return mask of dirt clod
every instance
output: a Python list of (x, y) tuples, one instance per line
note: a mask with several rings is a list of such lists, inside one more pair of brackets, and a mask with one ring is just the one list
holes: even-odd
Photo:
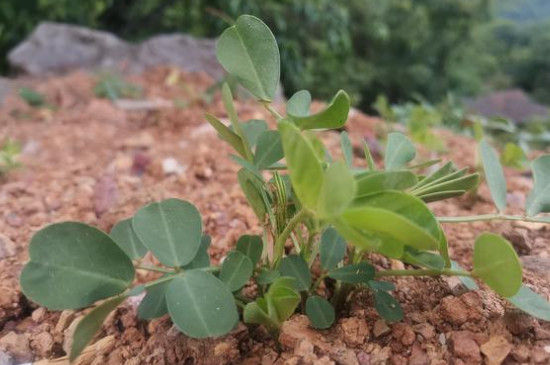
[(448, 341), (450, 350), (452, 354), (459, 358), (467, 364), (481, 364), (482, 360), (480, 349), (474, 338), (474, 334), (469, 331), (457, 331), (452, 333)]
[(485, 343), (481, 345), (480, 349), (483, 354), (487, 359), (487, 365), (500, 365), (506, 358), (512, 349), (513, 347), (504, 336), (495, 336)]
[(0, 339), (0, 351), (4, 351), (11, 356), (16, 363), (23, 363), (32, 361), (33, 355), (29, 345), (29, 340), (27, 336), (23, 334), (17, 334), (14, 332), (10, 332), (1, 338)]

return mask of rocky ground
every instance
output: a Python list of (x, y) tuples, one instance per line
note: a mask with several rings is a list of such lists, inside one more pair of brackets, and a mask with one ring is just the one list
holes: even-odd
[[(257, 231), (257, 220), (248, 207), (236, 181), (237, 166), (228, 158), (229, 148), (218, 139), (203, 117), (205, 110), (224, 117), (222, 104), (217, 94), (209, 104), (201, 97), (212, 82), (207, 76), (159, 68), (130, 80), (143, 86), (144, 98), (157, 101), (154, 108), (133, 109), (93, 96), (94, 77), (78, 72), (60, 77), (28, 81), (46, 96), (55, 109), (33, 109), (15, 96), (8, 97), (0, 111), (0, 141), (10, 136), (23, 144), (22, 168), (9, 174), (0, 185), (0, 365), (18, 364), (35, 361), (39, 364), (64, 364), (72, 332), (85, 311), (50, 312), (26, 300), (18, 286), (18, 276), (27, 258), (27, 246), (31, 235), (46, 224), (65, 220), (80, 220), (107, 230), (117, 221), (133, 214), (139, 207), (151, 201), (171, 197), (186, 199), (197, 205), (203, 216), (206, 232), (214, 237), (210, 251), (216, 262), (234, 245), (238, 235)], [(137, 319), (136, 310), (139, 299), (132, 298), (109, 317), (100, 334), (77, 363), (82, 364), (358, 364), (550, 364), (550, 325), (521, 314), (488, 290), (466, 291), (455, 278), (398, 278), (396, 296), (404, 306), (405, 318), (401, 323), (388, 324), (375, 313), (371, 297), (367, 291), (356, 292), (350, 299), (346, 310), (330, 330), (320, 331), (309, 328), (307, 318), (298, 314), (285, 323), (277, 345), (262, 329), (241, 325), (228, 336), (212, 340), (192, 340), (179, 333), (167, 318), (147, 322)], [(525, 265), (524, 282), (546, 298), (550, 298), (550, 229), (538, 224), (480, 222), (472, 224), (446, 225), (452, 259), (469, 268), (473, 242), (478, 233), (489, 230), (502, 233), (513, 242)], [(486, 188), (482, 186), (478, 200), (463, 198), (432, 204), (438, 215), (464, 215), (491, 212), (493, 208)], [(473, 165), (475, 144), (470, 140), (441, 130), (440, 135), (448, 148), (448, 157), (461, 166)], [(525, 194), (532, 185), (531, 177), (509, 170), (509, 212), (521, 212)], [(353, 111), (347, 128), (358, 147), (361, 138), (372, 139), (381, 121)], [(243, 120), (270, 117), (251, 101), (238, 102), (238, 110)], [(371, 259), (378, 267), (399, 268), (400, 263), (375, 256)], [(337, 148), (339, 137), (329, 131), (324, 138), (328, 145)], [(148, 278), (149, 273), (138, 271), (138, 281)], [(175, 108), (171, 102), (176, 99), (186, 101)]]

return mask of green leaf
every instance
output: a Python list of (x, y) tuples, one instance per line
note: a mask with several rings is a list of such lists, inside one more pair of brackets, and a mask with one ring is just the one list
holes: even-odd
[(368, 145), (366, 141), (364, 139), (363, 142), (363, 147), (366, 161), (367, 161), (368, 170), (373, 171), (377, 170), (376, 169), (376, 166), (370, 150)]
[(443, 200), (455, 197), (462, 195), (467, 191), (464, 190), (452, 190), (448, 191), (438, 192), (432, 193), (419, 195), (419, 198), (423, 200), (426, 203)]
[(321, 264), (324, 269), (329, 270), (334, 268), (344, 259), (346, 252), (347, 244), (343, 237), (333, 228), (327, 228), (323, 233), (321, 237), (320, 244), (320, 260)]
[(396, 289), (395, 284), (385, 281), (376, 281), (372, 280), (368, 282), (368, 286), (372, 289), (374, 290), (387, 291), (392, 291)]
[(374, 291), (375, 299), (375, 308), (380, 315), (385, 319), (390, 322), (395, 322), (400, 321), (403, 317), (403, 311), (400, 304), (393, 296), (388, 293), (384, 291)]
[(188, 264), (181, 267), (186, 270), (202, 268), (210, 266), (210, 257), (208, 253), (208, 249), (211, 243), (211, 237), (208, 235), (203, 235), (201, 239), (201, 243), (198, 251), (194, 259)]
[[(471, 278), (466, 276), (458, 276), (458, 278), (465, 287), (470, 290), (477, 290), (480, 288), (479, 287), (475, 281)], [(464, 270), (457, 262), (453, 261), (451, 261), (451, 268), (454, 270)]]
[(169, 285), (166, 294), (166, 299), (168, 310), (173, 321), (180, 330), (187, 335), (194, 338), (201, 338), (221, 336), (228, 333), (236, 326), (239, 317), (232, 293), (224, 283), (211, 274), (201, 270), (189, 270), (183, 276), (173, 279)]
[(261, 172), (250, 162), (238, 156), (234, 155), (230, 155), (229, 157), (240, 166), (255, 176), (258, 180), (259, 181), (263, 183), (264, 180)]
[(288, 319), (294, 312), (301, 298), (299, 293), (294, 289), (296, 286), (295, 279), (288, 277), (281, 277), (274, 282), (270, 287), (268, 291), (268, 300), (275, 310), (278, 319), (281, 323)]
[(347, 265), (339, 268), (334, 269), (329, 272), (328, 276), (336, 280), (341, 281), (347, 283), (368, 283), (368, 281), (373, 280), (375, 275), (375, 270), (373, 266), (366, 262), (359, 262), (361, 263)]
[(407, 170), (397, 170), (393, 171), (378, 171), (360, 175), (357, 178), (357, 197), (359, 197), (385, 190), (405, 190), (415, 185), (417, 181), (416, 175)]
[(340, 135), (341, 145), (341, 147), (346, 165), (351, 168), (353, 165), (353, 149), (351, 141), (347, 132), (343, 131)]
[(259, 170), (265, 169), (282, 159), (284, 157), (283, 146), (281, 141), (281, 137), (279, 132), (274, 130), (270, 130), (262, 133), (258, 138), (255, 156), (254, 157), (254, 164)]
[(490, 233), (484, 233), (477, 238), (474, 247), (474, 255), (473, 259), (474, 265), (474, 273), (492, 289), (497, 293), (505, 297), (510, 297), (516, 295), (522, 284), (522, 268), (516, 253), (511, 244), (500, 236)]
[(278, 47), (275, 39), (269, 28), (258, 18), (248, 15), (242, 15), (237, 20), (234, 25), (225, 30), (218, 41), (216, 48), (217, 57), (222, 66), (242, 85), (260, 100), (271, 101), (275, 94), (278, 85), (280, 74), (280, 60)]
[(482, 160), (485, 174), (492, 198), (498, 210), (503, 211), (506, 207), (506, 182), (502, 168), (498, 156), (494, 150), (485, 139), (482, 139), (480, 143), (480, 153)]
[(261, 258), (262, 253), (263, 249), (262, 239), (260, 236), (244, 235), (237, 240), (236, 250), (246, 255), (251, 261), (254, 267), (258, 263)]
[(244, 143), (240, 136), (235, 133), (218, 119), (214, 116), (210, 114), (206, 114), (205, 116), (208, 122), (218, 133), (221, 139), (222, 139), (231, 145), (236, 152), (241, 156), (246, 158), (246, 154), (245, 150)]
[(414, 159), (416, 155), (416, 150), (414, 146), (406, 136), (400, 133), (389, 133), (388, 137), (385, 155), (385, 170), (396, 170), (403, 169), (406, 165), (408, 163)]
[(344, 221), (351, 226), (375, 234), (389, 237), (402, 244), (422, 250), (439, 250), (439, 224), (433, 214), (420, 199), (398, 191), (386, 191), (369, 195), (357, 200), (353, 207), (349, 208), (343, 215)]
[(543, 212), (550, 212), (550, 155), (543, 155), (534, 160), (532, 164), (532, 168), (534, 177), (534, 187), (528, 197), (526, 207), (528, 216), (534, 216)]
[(258, 285), (267, 285), (272, 283), (277, 279), (281, 277), (281, 275), (279, 271), (275, 270), (264, 270), (257, 276), (256, 281)]
[[(269, 306), (265, 298), (258, 298), (256, 301), (248, 303), (245, 307), (243, 311), (243, 322), (250, 324), (256, 324), (265, 326), (269, 331), (273, 331), (277, 329), (280, 325), (272, 307)], [(267, 313), (271, 312), (271, 316)]]
[(524, 285), (522, 285), (519, 290), (514, 296), (506, 298), (507, 300), (521, 310), (530, 315), (536, 318), (546, 321), (550, 321), (550, 303), (542, 297)]
[(268, 130), (268, 126), (265, 120), (260, 120), (254, 119), (248, 121), (244, 123), (241, 123), (242, 129), (250, 146), (252, 147), (256, 146), (259, 136), (264, 132)]
[(354, 177), (350, 169), (342, 162), (337, 162), (330, 165), (324, 174), (322, 189), (319, 197), (318, 208), (319, 215), (325, 218), (337, 217), (342, 214), (344, 210), (348, 207), (355, 197), (356, 185)]
[(469, 190), (477, 185), (479, 181), (479, 176), (476, 172), (476, 174), (472, 174), (445, 181), (439, 183), (435, 183), (422, 189), (421, 192), (422, 193), (414, 194), (421, 198), (428, 196), (434, 197), (436, 193), (437, 194), (447, 193), (448, 196), (452, 192), (462, 191), (463, 192)]
[(263, 222), (267, 213), (267, 210), (265, 202), (262, 196), (262, 190), (263, 188), (261, 180), (260, 182), (257, 177), (246, 169), (241, 169), (238, 173), (238, 180), (242, 190), (246, 197), (251, 207), (260, 221)]
[(300, 117), (307, 117), (310, 113), (310, 107), (312, 98), (310, 93), (306, 90), (300, 90), (293, 95), (287, 102), (287, 114), (294, 115)]
[(168, 313), (166, 301), (166, 293), (169, 285), (171, 281), (165, 281), (147, 288), (145, 296), (139, 305), (138, 310), (138, 314), (139, 318), (147, 320), (158, 318)]
[(37, 232), (31, 239), (29, 250), (30, 261), (26, 265), (21, 274), (20, 283), (24, 294), (33, 301), (51, 310), (76, 309), (86, 307), (101, 299), (107, 298), (121, 293), (129, 287), (134, 278), (134, 268), (130, 259), (107, 234), (93, 227), (78, 222), (65, 222), (50, 225)]
[(294, 279), (286, 277), (281, 277), (272, 284), (263, 298), (259, 298), (254, 302), (247, 304), (243, 312), (243, 318), (246, 323), (259, 324), (264, 325), (270, 331), (276, 331), (282, 324), (286, 320), (293, 314), (300, 300), (300, 294), (293, 289), (294, 283)]
[(402, 258), (402, 261), (415, 265), (431, 269), (440, 270), (444, 269), (445, 265), (444, 259), (439, 255), (430, 252), (424, 251), (420, 251), (410, 247), (407, 247)]
[(507, 142), (505, 146), (501, 156), (501, 161), (504, 166), (513, 167), (513, 168), (522, 169), (527, 161), (527, 157), (521, 147), (513, 143)]
[(350, 107), (350, 100), (348, 95), (344, 90), (339, 90), (329, 105), (325, 109), (318, 113), (305, 116), (292, 114), (293, 110), (287, 110), (289, 119), (295, 123), (301, 130), (310, 129), (337, 129), (343, 127), (347, 120)]
[(117, 296), (101, 304), (88, 313), (78, 324), (75, 330), (69, 358), (71, 363), (78, 357), (87, 345), (93, 338), (100, 329), (107, 316), (119, 305), (126, 299), (126, 296)]
[(326, 299), (315, 295), (308, 298), (306, 304), (306, 313), (309, 319), (312, 326), (317, 329), (326, 329), (330, 327), (334, 322), (335, 318), (335, 311), (333, 307)]
[(195, 258), (201, 245), (202, 233), (202, 223), (200, 214), (194, 205), (187, 201), (176, 199), (167, 199), (160, 202), (153, 202), (140, 209), (133, 218), (133, 228), (140, 239), (162, 264), (171, 267), (180, 267), (188, 264)]
[(278, 124), (282, 139), (286, 160), (290, 174), (291, 181), (296, 195), (302, 204), (311, 209), (317, 208), (317, 203), (322, 187), (324, 174), (314, 149), (311, 144), (300, 132), (296, 127), (287, 122), (283, 121)]
[(231, 251), (223, 262), (219, 275), (219, 279), (226, 284), (229, 289), (234, 292), (242, 288), (248, 281), (252, 275), (253, 271), (253, 265), (249, 257), (238, 251)]
[(418, 182), (418, 184), (414, 186), (414, 189), (417, 190), (420, 188), (425, 186), (433, 182), (439, 181), (442, 178), (448, 175), (453, 171), (454, 167), (452, 162), (447, 162), (432, 173), (424, 178)]
[(279, 269), (282, 275), (288, 277), (296, 279), (294, 288), (300, 291), (304, 291), (309, 289), (312, 283), (311, 274), (309, 268), (307, 264), (303, 259), (303, 258), (297, 255), (291, 255), (282, 259), (280, 265)]
[(133, 260), (137, 260), (143, 258), (147, 252), (147, 249), (137, 236), (132, 226), (132, 219), (127, 219), (119, 222), (111, 229), (110, 235), (115, 242), (126, 254), (129, 257)]

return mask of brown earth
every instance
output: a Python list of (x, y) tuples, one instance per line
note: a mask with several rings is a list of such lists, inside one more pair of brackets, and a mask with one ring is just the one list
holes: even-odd
[[(224, 110), (218, 96), (208, 105), (199, 97), (212, 82), (203, 75), (179, 73), (179, 82), (174, 84), (174, 71), (164, 68), (151, 71), (133, 80), (144, 87), (146, 99), (186, 100), (187, 106), (132, 110), (124, 110), (93, 96), (94, 77), (81, 73), (33, 82), (37, 90), (46, 94), (50, 102), (58, 106), (57, 110), (31, 109), (15, 96), (8, 99), (0, 111), (0, 140), (10, 137), (23, 143), (22, 168), (9, 174), (0, 186), (0, 365), (16, 364), (43, 359), (39, 364), (64, 364), (72, 332), (85, 311), (50, 312), (26, 300), (20, 290), (17, 278), (27, 258), (27, 246), (31, 235), (46, 224), (65, 220), (80, 220), (107, 230), (117, 221), (130, 216), (142, 205), (151, 201), (171, 197), (186, 199), (197, 205), (203, 216), (206, 232), (213, 237), (211, 253), (216, 262), (234, 245), (239, 235), (258, 231), (256, 218), (248, 207), (236, 181), (237, 166), (227, 157), (231, 150), (218, 139), (202, 117), (206, 110), (224, 118)], [(240, 326), (229, 335), (213, 340), (190, 340), (175, 329), (168, 318), (145, 322), (136, 317), (137, 298), (130, 299), (107, 320), (96, 340), (79, 360), (79, 364), (385, 364), (550, 364), (550, 325), (521, 314), (489, 290), (466, 292), (455, 278), (404, 278), (394, 279), (398, 289), (395, 294), (404, 307), (405, 317), (401, 323), (387, 323), (376, 314), (370, 294), (365, 291), (355, 292), (349, 300), (346, 310), (331, 330), (319, 331), (309, 328), (307, 319), (298, 313), (283, 326), (278, 346), (261, 328)], [(546, 298), (550, 298), (548, 227), (534, 224), (478, 222), (473, 224), (446, 225), (452, 259), (469, 268), (474, 238), (482, 231), (494, 231), (505, 234), (514, 244), (525, 263), (524, 282)], [(493, 212), (487, 188), (482, 185), (479, 200), (464, 198), (432, 204), (438, 215), (465, 215)], [(441, 130), (440, 135), (448, 148), (448, 156), (460, 166), (472, 166), (476, 144), (471, 140)], [(511, 169), (508, 174), (510, 213), (521, 213), (525, 194), (532, 185), (531, 178)], [(373, 139), (380, 121), (353, 111), (347, 128), (358, 146), (362, 137)], [(237, 104), (241, 119), (269, 118), (266, 112), (248, 100)], [(380, 268), (400, 268), (403, 264), (374, 255), (371, 260)], [(323, 137), (332, 150), (338, 147), (337, 133), (329, 132)], [(149, 272), (138, 272), (138, 280), (149, 279)]]

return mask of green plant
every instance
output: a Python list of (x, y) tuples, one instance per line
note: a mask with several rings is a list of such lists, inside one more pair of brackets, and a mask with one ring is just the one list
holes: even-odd
[(17, 160), (17, 156), (21, 153), (21, 147), (19, 143), (11, 139), (7, 139), (3, 144), (0, 150), (0, 177), (6, 174), (10, 171), (20, 166), (20, 164)]
[[(31, 300), (54, 310), (82, 308), (107, 299), (88, 314), (76, 328), (70, 358), (74, 360), (110, 312), (129, 296), (146, 293), (138, 309), (139, 316), (146, 319), (168, 314), (183, 333), (196, 338), (224, 335), (234, 328), (241, 315), (246, 323), (263, 325), (273, 334), (298, 309), (307, 314), (314, 328), (327, 328), (334, 322), (351, 291), (358, 287), (368, 288), (373, 293), (375, 309), (389, 321), (398, 321), (404, 315), (398, 301), (391, 295), (394, 285), (381, 279), (392, 276), (424, 276), (457, 275), (471, 288), (475, 285), (471, 278), (478, 279), (523, 310), (539, 318), (550, 320), (550, 305), (522, 284), (522, 270), (515, 251), (505, 239), (491, 233), (480, 234), (475, 243), (472, 271), (466, 271), (451, 261), (441, 224), (496, 219), (550, 222), (538, 213), (549, 212), (550, 155), (534, 161), (535, 187), (529, 197), (526, 216), (504, 215), (506, 184), (496, 154), (487, 143), (482, 144), (482, 155), (489, 184), (499, 213), (469, 217), (435, 217), (426, 203), (460, 195), (478, 183), (478, 176), (447, 162), (428, 175), (415, 173), (422, 164), (413, 164), (416, 154), (414, 146), (402, 133), (389, 133), (383, 171), (377, 168), (365, 145), (366, 169), (354, 164), (349, 137), (342, 133), (343, 161), (335, 161), (315, 134), (317, 130), (343, 128), (348, 116), (351, 102), (344, 91), (339, 91), (325, 109), (315, 114), (310, 113), (311, 95), (306, 91), (297, 92), (288, 102), (285, 115), (270, 105), (279, 81), (279, 51), (273, 35), (263, 22), (253, 16), (241, 16), (220, 38), (217, 47), (218, 61), (277, 119), (277, 128), (272, 130), (265, 121), (241, 122), (234, 106), (230, 88), (222, 86), (222, 96), (231, 124), (230, 128), (208, 113), (207, 120), (235, 151), (232, 159), (242, 166), (237, 178), (263, 229), (263, 236), (243, 235), (219, 267), (211, 265), (207, 252), (211, 239), (204, 235), (199, 211), (190, 203), (176, 198), (154, 202), (142, 208), (131, 218), (117, 223), (109, 235), (82, 223), (68, 222), (53, 224), (36, 233), (30, 242), (30, 260), (21, 274), (21, 288)], [(368, 260), (372, 251), (410, 264), (414, 268), (401, 270), (377, 270)], [(135, 268), (159, 272), (163, 276), (148, 283), (132, 286)], [(149, 251), (159, 260), (160, 266), (145, 266), (138, 262)], [(251, 297), (245, 296), (241, 289), (251, 280), (257, 284), (257, 292)], [(318, 259), (320, 270), (312, 269)]]
[(98, 79), (94, 87), (94, 94), (100, 98), (107, 98), (113, 101), (122, 98), (137, 98), (141, 96), (143, 91), (139, 86), (129, 83), (119, 75), (111, 73), (101, 73), (98, 77)]

